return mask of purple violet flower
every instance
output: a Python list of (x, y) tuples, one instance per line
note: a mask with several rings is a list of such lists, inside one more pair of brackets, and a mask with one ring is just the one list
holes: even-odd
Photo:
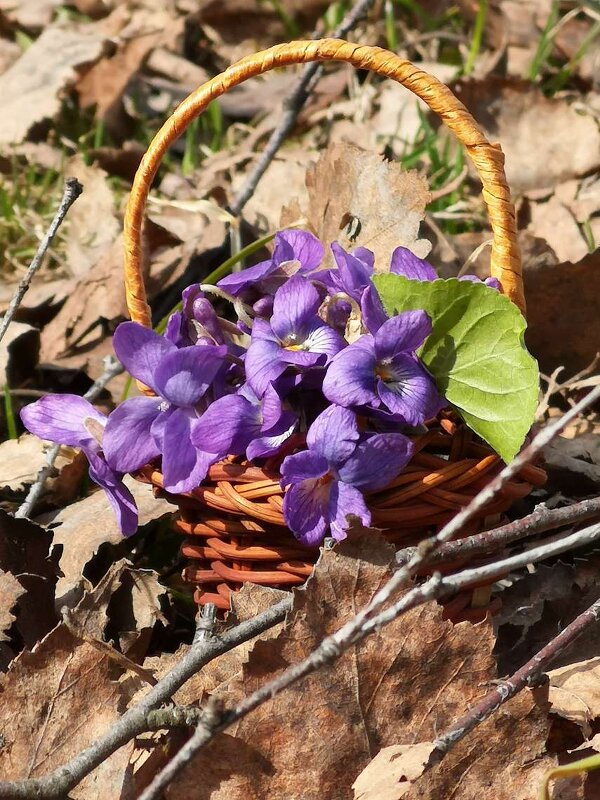
[(414, 354), (432, 330), (431, 322), (425, 311), (408, 311), (385, 321), (374, 335), (366, 334), (336, 355), (327, 369), (323, 384), (323, 392), (330, 401), (344, 407), (367, 407), (378, 409), (382, 406), (408, 425), (415, 427), (432, 417), (443, 407), (443, 401), (432, 378)]
[(347, 516), (351, 514), (359, 517), (363, 524), (368, 525), (372, 519), (361, 492), (381, 490), (398, 474), (412, 457), (412, 442), (400, 433), (363, 435), (359, 433), (355, 415), (350, 410), (333, 405), (320, 414), (311, 426), (307, 435), (307, 450), (286, 457), (281, 468), (281, 483), (286, 489), (283, 504), (285, 522), (298, 539), (308, 546), (317, 546), (329, 530), (334, 539), (339, 540), (346, 537)]
[(273, 455), (295, 430), (298, 420), (297, 416), (293, 411), (284, 409), (279, 395), (271, 384), (267, 389), (262, 399), (258, 398), (249, 385), (245, 383), (236, 394), (219, 398), (207, 408), (195, 425), (192, 431), (192, 443), (199, 449), (218, 453), (219, 458), (229, 455), (241, 455), (245, 453), (249, 460)]
[(123, 534), (128, 536), (136, 532), (138, 523), (138, 516), (134, 498), (122, 480), (123, 472), (117, 472), (108, 465), (102, 452), (103, 438), (107, 418), (93, 407), (86, 399), (75, 395), (50, 395), (40, 399), (21, 410), (21, 419), (28, 430), (39, 437), (57, 444), (81, 448), (89, 462), (89, 474), (93, 481), (104, 489), (113, 508), (120, 528)]
[(358, 302), (365, 287), (369, 286), (374, 270), (374, 255), (370, 250), (361, 247), (357, 248), (351, 253), (346, 252), (338, 243), (331, 243), (331, 248), (337, 268), (322, 271), (314, 273), (311, 278), (324, 284), (327, 288), (330, 294), (344, 293)]
[(120, 472), (134, 471), (162, 454), (162, 467), (165, 489), (175, 493), (188, 491), (198, 485), (205, 476), (209, 466), (217, 460), (216, 454), (196, 450), (191, 441), (191, 432), (204, 396), (221, 367), (227, 351), (226, 346), (207, 345), (178, 348), (170, 341), (134, 322), (125, 322), (118, 326), (113, 338), (113, 346), (118, 357), (130, 374), (151, 388), (158, 397), (135, 397), (125, 401), (112, 412), (107, 423), (104, 439), (104, 448), (108, 464)]
[(271, 383), (276, 381), (289, 366), (300, 370), (327, 364), (333, 355), (340, 351), (346, 344), (342, 336), (323, 321), (317, 314), (321, 302), (319, 293), (309, 280), (296, 274), (277, 290), (274, 300), (273, 314), (269, 322), (259, 319), (255, 319), (252, 330), (252, 340), (245, 359), (246, 374), (248, 382), (258, 397), (262, 397)]
[[(429, 281), (437, 280), (438, 276), (436, 270), (426, 261), (415, 256), (408, 248), (403, 247), (399, 247), (394, 250), (392, 254), (390, 270), (392, 273), (402, 275), (412, 280)], [(479, 283), (483, 283), (491, 288), (500, 290), (501, 286), (499, 281), (495, 278), (489, 277), (482, 281), (479, 277), (471, 274), (460, 276), (458, 280), (465, 281), (463, 280)]]
[(182, 311), (173, 313), (169, 318), (165, 332), (165, 337), (178, 347), (182, 347), (197, 344), (221, 345), (226, 343), (217, 315), (211, 302), (205, 296), (199, 285), (195, 284), (186, 288), (182, 294)]
[(271, 259), (228, 276), (219, 281), (218, 286), (234, 296), (244, 295), (250, 289), (255, 289), (258, 294), (274, 294), (278, 287), (291, 275), (297, 272), (301, 274), (310, 272), (317, 268), (323, 259), (323, 245), (315, 236), (307, 231), (290, 229), (276, 233), (274, 251)]

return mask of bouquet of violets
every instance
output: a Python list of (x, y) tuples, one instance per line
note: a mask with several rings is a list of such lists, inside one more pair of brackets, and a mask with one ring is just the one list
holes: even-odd
[[(155, 393), (125, 400), (107, 418), (80, 396), (49, 395), (23, 409), (20, 416), (29, 431), (55, 443), (80, 447), (89, 459), (91, 479), (106, 491), (125, 535), (133, 534), (137, 526), (137, 509), (122, 476), (152, 463), (160, 463), (166, 492), (176, 494), (189, 492), (202, 484), (211, 466), (225, 457), (238, 457), (260, 465), (276, 465), (284, 492), (283, 511), (286, 524), (300, 542), (314, 547), (326, 536), (344, 539), (349, 514), (370, 523), (366, 494), (383, 489), (400, 474), (413, 455), (413, 437), (450, 402), (419, 355), (434, 327), (430, 313), (419, 307), (391, 314), (376, 286), (374, 254), (361, 246), (350, 253), (331, 243), (334, 267), (323, 269), (324, 247), (313, 234), (291, 229), (276, 235), (272, 258), (221, 280), (216, 288), (194, 285), (184, 291), (180, 310), (170, 316), (163, 336), (134, 322), (123, 322), (114, 333), (114, 351), (128, 372)], [(399, 246), (383, 271), (403, 278), (406, 286), (439, 280), (432, 266)], [(237, 315), (235, 322), (218, 316), (210, 299), (211, 294), (230, 302)], [(475, 276), (463, 276), (458, 282), (482, 283)], [(486, 285), (498, 290), (499, 282), (488, 278)]]

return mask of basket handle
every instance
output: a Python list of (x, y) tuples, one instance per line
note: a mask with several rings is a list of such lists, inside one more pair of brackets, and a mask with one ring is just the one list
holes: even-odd
[(189, 123), (205, 110), (212, 101), (249, 78), (283, 66), (316, 61), (338, 61), (350, 63), (357, 69), (369, 70), (399, 82), (424, 101), (442, 120), (464, 146), (480, 177), (493, 235), (490, 271), (501, 282), (503, 291), (524, 313), (525, 308), (520, 255), (516, 234), (515, 212), (504, 172), (504, 156), (499, 145), (491, 145), (469, 112), (448, 88), (437, 79), (391, 52), (378, 47), (359, 45), (336, 39), (321, 39), (280, 44), (242, 59), (192, 92), (178, 107), (154, 137), (135, 175), (125, 214), (124, 226), (126, 299), (131, 319), (147, 327), (151, 327), (151, 316), (144, 287), (141, 234), (145, 206), (152, 181), (168, 148), (185, 130)]

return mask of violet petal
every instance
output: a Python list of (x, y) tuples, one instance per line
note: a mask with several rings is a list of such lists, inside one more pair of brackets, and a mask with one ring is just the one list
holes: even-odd
[(179, 349), (165, 356), (161, 361), (155, 372), (155, 381), (157, 393), (176, 406), (191, 407), (199, 400), (209, 387), (220, 368), (227, 351), (226, 346), (191, 346)]
[(329, 465), (326, 458), (317, 452), (313, 452), (306, 450), (287, 456), (284, 460), (281, 467), (281, 485), (285, 487), (291, 484), (300, 482), (304, 480), (321, 478), (328, 473)]
[(90, 461), (89, 473), (92, 480), (104, 490), (113, 509), (121, 532), (127, 537), (137, 532), (138, 522), (138, 513), (134, 498), (130, 491), (123, 483), (121, 477), (112, 470), (100, 456), (92, 456), (88, 454)]
[(432, 324), (428, 315), (421, 310), (407, 311), (397, 315), (388, 320), (380, 327), (375, 336), (375, 354), (378, 362), (393, 358), (399, 353), (416, 351), (423, 343), (432, 330)]
[(283, 511), (286, 524), (296, 537), (307, 546), (316, 546), (321, 543), (327, 531), (329, 518), (329, 499), (332, 483), (321, 485), (315, 478), (291, 485), (286, 492), (283, 502)]
[(128, 321), (120, 324), (115, 331), (113, 338), (113, 347), (118, 358), (129, 373), (135, 378), (156, 391), (154, 374), (161, 360), (168, 354), (176, 351), (175, 345), (155, 332), (137, 323)]
[(398, 247), (393, 251), (391, 259), (390, 271), (395, 274), (399, 274), (413, 280), (428, 281), (436, 280), (438, 276), (435, 269), (426, 261), (417, 257), (407, 247)]
[(369, 436), (360, 442), (353, 453), (339, 469), (339, 475), (341, 480), (363, 491), (374, 491), (385, 488), (402, 470), (409, 462), (413, 453), (413, 446), (410, 438), (398, 433), (383, 433)]
[(364, 526), (370, 525), (371, 516), (361, 492), (353, 486), (340, 481), (333, 484), (330, 495), (329, 508), (330, 528), (331, 536), (338, 541), (346, 538), (348, 526), (347, 515), (358, 516)]
[(359, 439), (359, 432), (355, 415), (351, 410), (336, 405), (332, 405), (320, 414), (311, 425), (307, 434), (307, 444), (310, 450), (323, 456), (329, 464), (337, 466), (345, 461), (353, 452)]
[(243, 453), (254, 437), (260, 433), (261, 423), (260, 407), (250, 402), (244, 397), (238, 394), (223, 397), (212, 403), (194, 424), (191, 436), (192, 443), (198, 449), (206, 452), (217, 453), (221, 457), (228, 455), (239, 455)]
[(389, 376), (386, 380), (379, 380), (377, 384), (377, 391), (382, 402), (392, 413), (397, 414), (405, 420), (407, 424), (415, 427), (437, 414), (444, 404), (433, 379), (417, 359), (407, 354), (400, 354), (393, 359), (388, 368)]
[(89, 418), (104, 428), (106, 417), (94, 408), (90, 402), (80, 396), (67, 394), (65, 395), (48, 395), (23, 408), (20, 413), (21, 418), (26, 428), (32, 433), (43, 439), (59, 444), (78, 447), (94, 438), (89, 429), (85, 427), (84, 421)]
[(147, 464), (160, 454), (160, 450), (151, 432), (152, 425), (159, 413), (161, 398), (151, 397), (134, 397), (123, 402), (109, 416), (103, 440), (103, 449), (108, 463), (111, 468), (122, 473), (133, 471)]
[(323, 392), (327, 399), (343, 407), (368, 405), (373, 403), (378, 404), (378, 396), (376, 392), (376, 363), (373, 336), (363, 336), (354, 343), (337, 354), (330, 363), (323, 381)]
[(273, 331), (280, 341), (286, 343), (291, 337), (298, 337), (302, 340), (303, 331), (316, 315), (320, 302), (319, 294), (310, 281), (300, 275), (294, 275), (277, 290), (274, 300), (273, 313), (270, 323)]
[(165, 489), (170, 492), (175, 493), (188, 492), (195, 488), (204, 480), (210, 466), (218, 460), (218, 454), (204, 452), (196, 449), (191, 442), (191, 436), (192, 424), (196, 418), (194, 414), (186, 409), (176, 409), (169, 417), (164, 428), (162, 469)]

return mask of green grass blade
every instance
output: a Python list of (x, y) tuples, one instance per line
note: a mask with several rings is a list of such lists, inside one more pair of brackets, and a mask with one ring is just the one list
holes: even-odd
[(5, 385), (4, 390), (4, 406), (8, 440), (9, 439), (17, 439), (18, 435), (12, 400), (12, 396), (9, 387)]
[(466, 62), (462, 73), (466, 76), (472, 74), (475, 64), (476, 59), (480, 51), (488, 6), (488, 0), (480, 0), (475, 22), (472, 40)]

